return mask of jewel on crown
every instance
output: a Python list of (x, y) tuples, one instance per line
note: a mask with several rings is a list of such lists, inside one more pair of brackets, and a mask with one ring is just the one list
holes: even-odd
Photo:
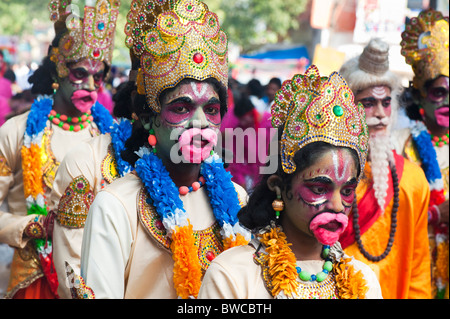
[(83, 20), (78, 15), (79, 9), (75, 2), (71, 0), (50, 0), (48, 7), (50, 14), (50, 18), (55, 24), (55, 30), (57, 34), (61, 29), (62, 22), (65, 24), (65, 34), (60, 38), (58, 47), (53, 47), (50, 55), (51, 60), (57, 65), (57, 72), (60, 77), (66, 77), (68, 74), (67, 62), (76, 62), (88, 58), (94, 60), (103, 61), (111, 65), (114, 43), (115, 28), (119, 12), (120, 0), (97, 0), (94, 6), (85, 6)]
[(363, 107), (360, 103), (354, 105), (354, 97), (346, 82), (338, 72), (333, 72), (329, 78), (321, 77), (316, 66), (312, 65), (307, 70), (304, 75), (297, 74), (290, 80), (284, 82), (281, 89), (276, 93), (274, 103), (271, 108), (272, 120), (272, 126), (283, 129), (280, 145), (281, 158), (283, 170), (290, 174), (294, 172), (296, 168), (293, 158), (296, 152), (309, 143), (321, 141), (337, 146), (348, 147), (357, 151), (362, 172), (364, 167), (368, 148), (368, 129), (365, 120), (365, 112)]
[(155, 112), (160, 113), (160, 107), (158, 96), (166, 89), (175, 87), (183, 78), (190, 78), (201, 81), (210, 78), (215, 78), (226, 87), (228, 82), (227, 37), (224, 31), (220, 27), (217, 15), (209, 11), (207, 5), (198, 0), (163, 1), (133, 0), (130, 11), (127, 17), (127, 24), (125, 28), (127, 46), (140, 58), (141, 66), (138, 77), (138, 93), (146, 95), (147, 101), (150, 106)]

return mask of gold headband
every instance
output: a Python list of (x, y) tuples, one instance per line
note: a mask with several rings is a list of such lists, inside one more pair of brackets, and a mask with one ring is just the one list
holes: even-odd
[(405, 58), (406, 62), (412, 66), (415, 75), (413, 81), (413, 86), (417, 89), (422, 90), (426, 81), (435, 79), (440, 75), (449, 76), (449, 24), (448, 17), (443, 17), (441, 12), (430, 9), (420, 13), (418, 17), (414, 17), (405, 25), (405, 30), (402, 34), (401, 48), (401, 53)]
[(225, 33), (220, 27), (217, 15), (209, 11), (207, 5), (198, 0), (163, 1), (149, 0), (145, 1), (133, 0), (130, 11), (127, 17), (127, 24), (125, 28), (126, 38), (126, 44), (140, 59), (141, 68), (137, 78), (138, 93), (146, 95), (147, 102), (154, 111), (159, 113), (161, 109), (158, 96), (166, 89), (175, 87), (182, 79), (189, 78), (201, 81), (211, 78), (215, 78), (226, 87), (228, 83), (227, 37)]
[(363, 172), (368, 150), (368, 129), (365, 119), (365, 112), (362, 104), (354, 105), (354, 95), (338, 72), (333, 72), (329, 78), (321, 77), (316, 66), (312, 65), (306, 71), (304, 75), (297, 74), (290, 80), (284, 82), (281, 89), (276, 93), (274, 103), (271, 108), (272, 124), (276, 128), (284, 126), (280, 144), (281, 157), (283, 170), (289, 174), (295, 172), (296, 166), (293, 159), (296, 152), (310, 143), (321, 141), (337, 146), (348, 147), (356, 151), (360, 160), (361, 173)]
[(111, 66), (114, 44), (115, 28), (119, 12), (120, 0), (97, 0), (95, 7), (86, 6), (84, 9), (84, 18), (80, 19), (75, 13), (70, 11), (74, 5), (71, 4), (72, 0), (50, 0), (48, 7), (50, 14), (50, 18), (55, 24), (55, 33), (63, 24), (67, 30), (59, 41), (58, 47), (53, 47), (50, 53), (50, 59), (56, 64), (59, 77), (65, 78), (68, 74), (67, 62), (79, 62), (84, 59), (90, 59), (104, 62)]

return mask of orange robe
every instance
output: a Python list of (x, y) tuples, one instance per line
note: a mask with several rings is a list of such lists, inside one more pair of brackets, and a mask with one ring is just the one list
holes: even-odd
[[(399, 206), (397, 214), (397, 225), (394, 243), (388, 256), (379, 262), (370, 262), (360, 251), (352, 233), (352, 243), (344, 248), (345, 253), (367, 264), (374, 270), (378, 277), (384, 299), (431, 299), (431, 289), (430, 262), (427, 227), (429, 196), (429, 185), (421, 168), (411, 162), (396, 155), (396, 161), (403, 161), (403, 171), (399, 180)], [(365, 250), (374, 256), (381, 255), (386, 248), (389, 239), (393, 201), (392, 197), (386, 207), (385, 212), (378, 217), (364, 233), (360, 220), (361, 238)], [(366, 164), (365, 173), (366, 178), (362, 179), (356, 190), (359, 211), (365, 209), (360, 206), (360, 199), (365, 195), (372, 183), (372, 174), (370, 164)], [(372, 204), (377, 205), (376, 199)], [(353, 219), (351, 214), (348, 219)]]

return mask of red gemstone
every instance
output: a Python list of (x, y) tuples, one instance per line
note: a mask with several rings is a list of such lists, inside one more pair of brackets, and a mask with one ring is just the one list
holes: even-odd
[(198, 64), (202, 63), (204, 58), (202, 54), (198, 53), (195, 53), (193, 57), (193, 61)]
[(205, 255), (208, 260), (211, 261), (215, 258), (215, 254), (211, 251), (208, 251)]
[(100, 51), (97, 49), (96, 48), (93, 52), (93, 56), (96, 58), (100, 56)]
[(161, 220), (157, 220), (156, 222), (155, 220), (155, 225), (157, 229), (161, 231), (165, 229), (165, 228)]

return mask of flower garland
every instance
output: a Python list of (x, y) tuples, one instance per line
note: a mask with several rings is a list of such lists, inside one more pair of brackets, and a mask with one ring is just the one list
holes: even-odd
[[(171, 249), (174, 261), (174, 270), (173, 281), (178, 296), (182, 298), (197, 297), (201, 283), (202, 273), (192, 228), (177, 188), (159, 157), (147, 148), (143, 148), (137, 153), (141, 158), (135, 163), (135, 170), (146, 188), (152, 204), (171, 238)], [(241, 244), (247, 244), (250, 239), (250, 233), (238, 224), (237, 213), (240, 209), (238, 197), (231, 181), (231, 176), (223, 167), (223, 163), (215, 153), (207, 159), (201, 166), (201, 174), (205, 177), (206, 187), (215, 218), (222, 228), (222, 234), (224, 238), (224, 249)], [(225, 248), (226, 239), (227, 243)]]
[[(47, 120), (53, 106), (53, 97), (45, 95), (40, 95), (36, 99), (31, 107), (27, 120), (23, 144), (21, 150), (24, 192), (27, 205), (27, 215), (34, 214), (46, 216), (48, 208), (45, 198), (45, 193), (42, 178), (42, 155), (41, 144), (44, 131), (47, 125)], [(57, 296), (57, 292), (58, 282), (52, 259), (52, 244), (50, 239), (36, 238), (34, 242), (40, 259), (44, 274), (47, 278), (53, 293)], [(113, 122), (113, 118), (105, 108), (97, 102), (91, 109), (94, 120), (102, 134), (110, 132)]]
[[(287, 242), (286, 236), (279, 226), (273, 226), (268, 231), (262, 234), (258, 235), (260, 241), (265, 247), (267, 253), (264, 257), (264, 261), (268, 268), (268, 278), (265, 280), (271, 280), (268, 285), (271, 289), (271, 293), (274, 298), (296, 298), (299, 285), (296, 264), (296, 258), (290, 247), (291, 244)], [(337, 291), (340, 299), (363, 299), (369, 289), (361, 271), (355, 271), (354, 266), (350, 264), (351, 258), (338, 258), (330, 252), (331, 257), (335, 259), (335, 263), (332, 270), (335, 276), (336, 284)]]
[(416, 121), (415, 125), (411, 129), (412, 137), (421, 160), (423, 169), (430, 186), (430, 206), (439, 205), (445, 201), (443, 180), (438, 161), (437, 160), (437, 155), (432, 143), (430, 134), (422, 121)]
[(125, 143), (132, 133), (132, 122), (125, 118), (121, 118), (118, 122), (114, 122), (111, 134), (111, 142), (113, 147), (116, 164), (119, 173), (122, 178), (126, 174), (132, 170), (132, 166), (126, 161), (122, 159), (121, 153), (125, 148)]

